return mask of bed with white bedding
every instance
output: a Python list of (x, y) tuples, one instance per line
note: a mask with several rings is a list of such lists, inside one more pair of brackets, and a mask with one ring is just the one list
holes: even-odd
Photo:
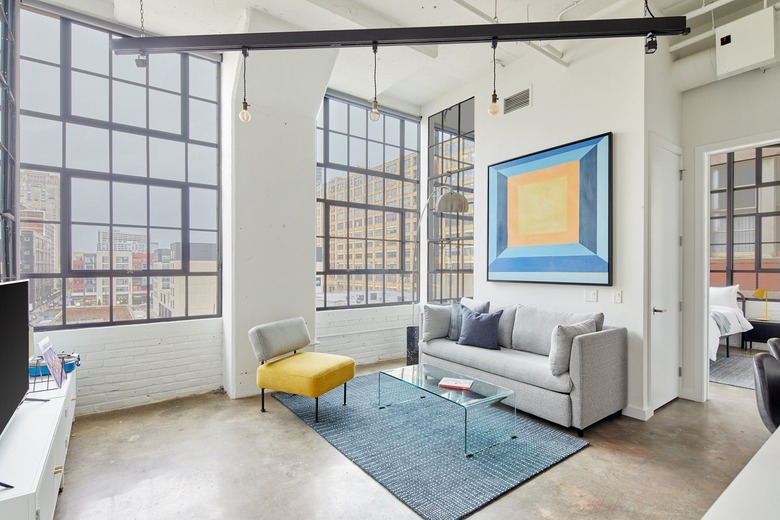
[(729, 337), (752, 329), (753, 327), (744, 315), (745, 298), (739, 291), (739, 285), (724, 287), (710, 287), (710, 294), (708, 347), (709, 359), (716, 361), (718, 348), (721, 339), (725, 338), (728, 356)]

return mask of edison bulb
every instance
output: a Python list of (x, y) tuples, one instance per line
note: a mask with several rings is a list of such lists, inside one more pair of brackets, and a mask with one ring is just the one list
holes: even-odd
[(492, 101), (488, 109), (488, 113), (493, 116), (497, 115), (499, 112), (499, 107), (497, 93), (496, 95), (495, 90), (492, 95)]
[(248, 109), (249, 104), (245, 101), (243, 101), (242, 104), (242, 109), (239, 114), (239, 119), (243, 122), (249, 122), (251, 119), (251, 115)]
[(378, 102), (375, 97), (372, 102), (370, 114), (369, 112), (369, 119), (374, 122), (378, 121), (380, 118), (380, 114), (378, 110)]

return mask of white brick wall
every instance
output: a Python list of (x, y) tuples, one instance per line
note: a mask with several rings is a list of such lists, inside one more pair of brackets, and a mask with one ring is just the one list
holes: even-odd
[(374, 308), (321, 311), (316, 312), (316, 340), (320, 342), (315, 351), (346, 355), (354, 358), (357, 364), (368, 364), (386, 360), (406, 358), (406, 328), (411, 319), (411, 311), (409, 306), (391, 306)]
[(34, 334), (36, 342), (49, 335), (56, 351), (75, 352), (82, 356), (78, 376), (76, 414), (81, 415), (112, 410), (151, 403), (219, 389), (223, 384), (222, 345), (223, 341), (222, 318), (211, 319), (43, 332)]

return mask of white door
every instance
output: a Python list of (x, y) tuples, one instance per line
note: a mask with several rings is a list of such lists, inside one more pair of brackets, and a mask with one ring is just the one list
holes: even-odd
[(681, 333), (680, 290), (681, 256), (681, 183), (680, 179), (681, 149), (651, 134), (650, 145), (650, 272), (649, 311), (651, 318), (649, 351), (649, 405), (653, 411), (679, 396), (680, 383), (679, 370), (681, 363), (680, 341)]

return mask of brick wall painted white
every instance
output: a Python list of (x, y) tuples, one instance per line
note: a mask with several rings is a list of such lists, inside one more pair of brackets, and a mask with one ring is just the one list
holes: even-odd
[(90, 414), (156, 402), (220, 389), (223, 383), (222, 347), (223, 341), (222, 318), (211, 319), (41, 332), (35, 334), (36, 342), (49, 335), (56, 351), (75, 352), (81, 355), (81, 365), (78, 372), (76, 415)]
[(316, 351), (346, 355), (354, 358), (357, 364), (368, 364), (393, 359), (406, 358), (406, 328), (410, 321), (410, 306), (390, 306), (373, 308), (320, 311), (316, 312), (316, 340), (320, 342), (316, 347)]

